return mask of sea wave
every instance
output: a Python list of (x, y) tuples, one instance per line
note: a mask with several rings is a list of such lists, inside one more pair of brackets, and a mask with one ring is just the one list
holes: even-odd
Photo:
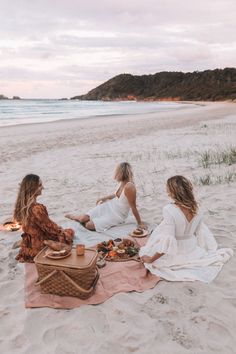
[(99, 101), (55, 100), (51, 99), (43, 100), (4, 100), (0, 101), (0, 126), (6, 126), (24, 124), (40, 123), (60, 120), (86, 118), (91, 117), (112, 116), (149, 113), (160, 112), (172, 110), (177, 110), (186, 108), (186, 104), (173, 102), (140, 102), (132, 101), (110, 102)]

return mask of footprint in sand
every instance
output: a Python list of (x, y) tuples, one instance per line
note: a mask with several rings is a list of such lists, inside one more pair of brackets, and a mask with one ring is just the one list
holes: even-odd
[(198, 313), (202, 308), (203, 310), (204, 306), (199, 305), (201, 306), (196, 306), (191, 308), (190, 306), (190, 310), (195, 313)]
[(150, 299), (147, 301), (151, 304), (155, 304), (159, 303), (162, 304), (167, 304), (168, 302), (168, 298), (164, 296), (160, 293), (159, 293), (155, 295)]
[(8, 315), (9, 315), (10, 312), (5, 310), (1, 310), (0, 313), (0, 318), (4, 317)]
[(201, 324), (207, 321), (207, 318), (204, 316), (198, 315), (200, 316), (195, 316), (190, 319), (193, 323), (197, 324)]
[(51, 343), (55, 340), (56, 336), (56, 330), (58, 327), (54, 328), (51, 328), (47, 330), (45, 330), (45, 333), (44, 331), (42, 339), (44, 343), (49, 344), (47, 343)]
[(151, 317), (155, 319), (160, 312), (160, 306), (157, 305), (161, 304), (160, 305), (168, 304), (168, 298), (159, 293), (154, 295), (147, 301), (146, 301), (142, 310), (143, 311)]
[(184, 292), (186, 295), (193, 296), (197, 296), (198, 292), (194, 287), (193, 287), (188, 286), (184, 287)]
[(236, 307), (236, 298), (228, 298), (227, 301), (234, 307)]
[(189, 336), (188, 338), (188, 334), (183, 331), (179, 328), (177, 328), (172, 331), (172, 340), (176, 342), (186, 349), (190, 349), (194, 347), (195, 346), (193, 341)]
[(15, 349), (19, 349), (25, 347), (29, 342), (28, 338), (25, 336), (21, 334), (18, 335), (11, 340), (12, 348)]
[(221, 353), (227, 353), (226, 347), (231, 343), (229, 342), (234, 342), (234, 338), (230, 333), (228, 329), (225, 326), (215, 322), (211, 321), (212, 322), (209, 322), (206, 334), (208, 345), (211, 349), (217, 350), (221, 350)]

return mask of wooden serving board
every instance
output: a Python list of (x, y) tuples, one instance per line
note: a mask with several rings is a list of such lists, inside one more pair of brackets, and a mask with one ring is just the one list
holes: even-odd
[(111, 262), (120, 262), (135, 261), (140, 262), (139, 256), (138, 254), (132, 257), (125, 258), (117, 257), (106, 257), (105, 260)]

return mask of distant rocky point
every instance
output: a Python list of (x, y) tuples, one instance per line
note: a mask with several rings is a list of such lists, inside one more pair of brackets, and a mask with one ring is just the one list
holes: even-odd
[[(4, 95), (0, 94), (0, 100), (8, 100), (9, 98)], [(18, 96), (13, 96), (12, 99), (14, 100), (18, 100), (21, 98)]]
[(1, 94), (0, 95), (0, 100), (7, 99), (9, 98)]
[(127, 74), (121, 74), (113, 78), (93, 89), (86, 94), (73, 97), (70, 99), (89, 100), (101, 100), (105, 101), (122, 100), (166, 101), (211, 101), (236, 100), (236, 68), (226, 68), (222, 69), (208, 70), (200, 72), (196, 71), (191, 73), (175, 72), (161, 72), (151, 75), (142, 75), (142, 76)]

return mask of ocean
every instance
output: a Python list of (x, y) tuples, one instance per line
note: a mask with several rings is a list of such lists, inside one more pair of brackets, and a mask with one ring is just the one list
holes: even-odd
[(44, 99), (37, 99), (33, 100), (29, 99), (23, 99), (21, 100), (0, 100), (0, 126), (5, 126), (56, 121), (64, 119), (75, 119), (102, 116), (110, 116), (151, 113), (182, 109), (187, 108), (187, 104), (172, 102), (147, 102), (125, 101), (118, 102), (90, 101), (66, 100)]

